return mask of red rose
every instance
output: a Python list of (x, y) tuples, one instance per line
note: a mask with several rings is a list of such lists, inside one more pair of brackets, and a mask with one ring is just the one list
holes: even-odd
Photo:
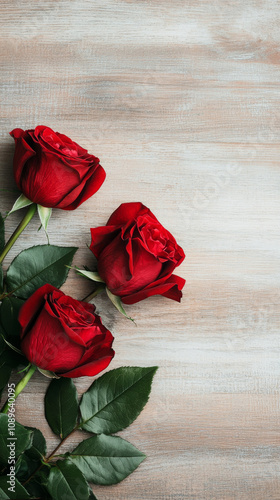
[(100, 188), (105, 179), (106, 174), (103, 168), (99, 163), (99, 159), (89, 153), (66, 136), (44, 126), (38, 126), (33, 130), (15, 129), (10, 133), (15, 141), (14, 168), (14, 174), (17, 186), (27, 198), (36, 203), (48, 208), (60, 208), (66, 210), (73, 210), (90, 197)]
[(59, 376), (66, 377), (94, 376), (106, 368), (114, 356), (114, 352), (112, 348), (113, 336), (103, 325), (99, 316), (94, 314), (95, 306), (91, 304), (73, 299), (51, 285), (47, 284), (38, 289), (25, 303), (22, 307), (19, 314), (19, 322), (21, 326), (21, 349), (29, 361), (40, 368), (54, 372)]
[(185, 256), (183, 250), (176, 242), (174, 238), (158, 221), (149, 209), (140, 203), (124, 203), (110, 217), (106, 226), (91, 229), (92, 241), (90, 248), (98, 260), (98, 272), (112, 293), (121, 297), (122, 302), (126, 304), (133, 304), (150, 296), (158, 294), (175, 300), (180, 301), (185, 280), (171, 273), (184, 260)]

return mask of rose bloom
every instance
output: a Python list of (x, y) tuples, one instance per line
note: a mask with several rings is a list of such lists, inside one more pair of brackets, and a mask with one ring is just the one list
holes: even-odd
[(90, 154), (84, 149), (65, 135), (55, 132), (50, 127), (38, 126), (33, 130), (24, 130), (17, 128), (10, 132), (15, 141), (14, 168), (15, 181), (18, 187), (28, 199), (45, 207), (54, 208), (60, 208), (66, 210), (73, 210), (93, 195), (101, 186), (105, 179), (106, 174), (97, 157)]
[(154, 295), (159, 294), (174, 300), (180, 301), (185, 280), (173, 274), (174, 269), (184, 260), (185, 254), (174, 238), (159, 222), (149, 209), (141, 203), (124, 203), (110, 217), (106, 226), (91, 229), (92, 242), (90, 248), (98, 261), (98, 271), (110, 291), (115, 295), (120, 296), (123, 303), (132, 304)]
[(29, 361), (40, 368), (54, 372), (59, 376), (68, 377), (94, 376), (103, 370), (108, 366), (114, 355), (112, 347), (113, 337), (109, 330), (103, 325), (100, 317), (94, 313), (95, 305), (73, 299), (51, 285), (47, 284), (37, 290), (25, 303), (20, 310), (19, 317), (19, 322), (21, 326), (21, 349)]

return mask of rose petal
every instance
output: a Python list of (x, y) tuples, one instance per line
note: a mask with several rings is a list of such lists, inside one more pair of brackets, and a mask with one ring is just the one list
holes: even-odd
[(16, 183), (19, 189), (21, 189), (21, 178), (24, 167), (28, 159), (36, 155), (36, 153), (27, 142), (25, 138), (29, 135), (21, 129), (18, 128), (11, 131), (10, 134), (15, 140), (15, 149), (13, 162), (14, 168), (14, 175)]
[(99, 163), (99, 159), (80, 146), (65, 135), (57, 133), (48, 127), (40, 125), (33, 130), (14, 129), (11, 133), (15, 140), (16, 144), (14, 159), (14, 171), (15, 179), (19, 189), (23, 191), (24, 195), (32, 201), (48, 208), (62, 208), (66, 210), (73, 210), (95, 193), (101, 186), (105, 179), (105, 172)]
[(67, 372), (61, 373), (58, 375), (69, 378), (74, 378), (84, 376), (94, 376), (104, 370), (109, 364), (113, 358), (115, 353), (113, 349), (104, 350), (104, 356), (98, 359), (94, 359), (86, 364), (85, 364)]
[(122, 240), (118, 234), (115, 239), (107, 246), (103, 250), (99, 257), (98, 264), (98, 271), (100, 276), (106, 283), (112, 293), (121, 293), (122, 288), (125, 288), (127, 284), (131, 279), (131, 275), (128, 263), (129, 259), (126, 250), (126, 244)]
[(171, 277), (174, 284), (173, 287), (168, 290), (167, 292), (161, 294), (165, 297), (180, 302), (182, 297), (182, 290), (185, 284), (186, 280), (178, 276), (174, 275), (172, 275), (169, 279), (171, 283)]
[[(57, 208), (61, 208), (65, 210), (74, 210), (98, 191), (105, 180), (106, 176), (106, 172), (101, 165), (98, 165), (96, 169), (88, 175), (86, 179), (75, 189), (57, 205)], [(78, 193), (80, 189), (80, 193)]]
[(185, 283), (185, 280), (175, 275), (171, 275), (165, 282), (153, 287), (147, 288), (141, 290), (135, 293), (121, 298), (122, 302), (129, 305), (136, 303), (149, 297), (155, 295), (162, 295), (166, 297), (180, 302), (182, 295), (181, 291)]
[(50, 305), (47, 301), (44, 306), (44, 308), (41, 312), (40, 315), (45, 311), (47, 312), (49, 316), (59, 321), (60, 327), (59, 331), (64, 331), (65, 333), (73, 343), (78, 345), (83, 348), (86, 348), (85, 343), (79, 334), (69, 326), (61, 315), (57, 316), (54, 312), (50, 306)]
[(133, 202), (129, 203), (124, 203), (119, 206), (113, 213), (108, 220), (107, 225), (113, 225), (120, 226), (125, 224), (132, 219), (134, 219), (140, 213), (151, 213), (149, 209), (144, 205), (140, 202)]
[(21, 335), (21, 339), (24, 335), (25, 331), (33, 320), (34, 314), (38, 313), (39, 310), (44, 306), (45, 302), (45, 298), (46, 294), (50, 293), (55, 290), (60, 291), (48, 283), (40, 288), (34, 293), (28, 299), (21, 308), (19, 313), (18, 320), (22, 328)]
[[(22, 189), (25, 195), (34, 202), (46, 207), (54, 208), (59, 206), (59, 205), (65, 196), (66, 189), (68, 194), (70, 190), (71, 192), (79, 185), (80, 181), (79, 176), (75, 170), (65, 165), (60, 159), (49, 152), (40, 151), (34, 160), (31, 159), (28, 164), (28, 172), (23, 174), (21, 181)], [(40, 163), (40, 167), (38, 170), (38, 161)]]
[(92, 251), (96, 258), (99, 258), (100, 254), (105, 247), (113, 240), (119, 231), (119, 229), (115, 229), (115, 226), (101, 226), (103, 227), (92, 228), (90, 229), (91, 233), (92, 241), (91, 240), (90, 250)]
[(40, 313), (31, 329), (30, 329), (21, 342), (21, 348), (29, 361), (39, 367), (54, 372), (59, 372), (71, 369), (77, 366), (83, 355), (85, 349), (72, 340), (65, 332), (59, 319), (49, 315), (45, 307)]

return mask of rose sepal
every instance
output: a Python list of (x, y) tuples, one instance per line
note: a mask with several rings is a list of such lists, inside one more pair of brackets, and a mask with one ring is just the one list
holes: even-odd
[(49, 241), (47, 229), (48, 223), (50, 219), (52, 212), (52, 208), (46, 207), (43, 206), (38, 204), (37, 207), (38, 214), (41, 222), (41, 227), (43, 227), (47, 236), (47, 237)]
[(34, 202), (29, 199), (22, 193), (17, 199), (14, 204), (12, 208), (8, 213), (7, 216), (8, 216), (14, 212), (33, 204), (33, 203)]
[(91, 280), (96, 282), (105, 283), (105, 282), (100, 276), (97, 272), (90, 271), (86, 269), (80, 269), (76, 266), (71, 268), (71, 269), (75, 269), (77, 273), (78, 274), (87, 278)]
[(37, 367), (38, 371), (43, 375), (48, 378), (55, 379), (60, 379), (60, 377), (58, 375), (51, 371), (42, 369), (42, 368)]
[(130, 317), (129, 317), (124, 308), (120, 297), (115, 295), (106, 287), (106, 292), (109, 298), (118, 311), (128, 319), (131, 320), (136, 326), (136, 323), (134, 319)]

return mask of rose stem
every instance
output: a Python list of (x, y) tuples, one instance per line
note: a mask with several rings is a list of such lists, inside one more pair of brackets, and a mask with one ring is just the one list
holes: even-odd
[(6, 244), (3, 251), (0, 256), (0, 263), (3, 263), (2, 262), (9, 251), (17, 239), (28, 224), (34, 215), (36, 210), (37, 205), (36, 204), (32, 204), (25, 215), (20, 223)]
[[(16, 399), (17, 397), (20, 393), (25, 387), (37, 368), (36, 366), (32, 365), (31, 366), (24, 377), (19, 381), (15, 388), (14, 394), (12, 399)], [(10, 404), (7, 400), (1, 411), (3, 413), (7, 413), (12, 402)]]

